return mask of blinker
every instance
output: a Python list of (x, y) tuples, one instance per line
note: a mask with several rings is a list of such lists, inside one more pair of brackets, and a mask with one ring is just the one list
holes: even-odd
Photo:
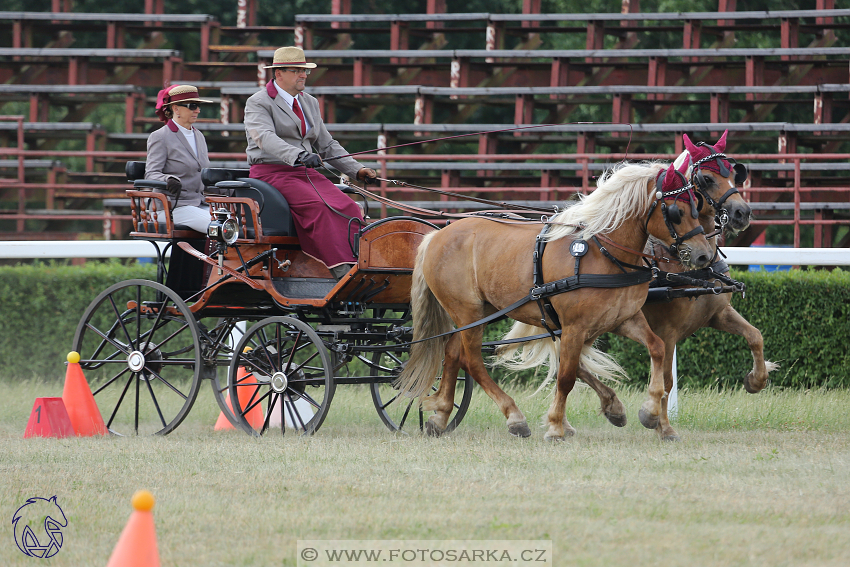
[(677, 205), (678, 204), (673, 203), (666, 208), (666, 213), (668, 218), (671, 223), (676, 224), (680, 224), (682, 220), (682, 216), (681, 211)]
[(733, 166), (734, 176), (734, 180), (736, 185), (740, 185), (744, 183), (748, 178), (748, 170), (744, 164), (735, 163)]

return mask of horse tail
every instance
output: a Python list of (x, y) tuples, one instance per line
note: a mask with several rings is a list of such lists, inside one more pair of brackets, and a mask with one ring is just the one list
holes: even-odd
[[(549, 337), (526, 342), (499, 346), (496, 351), (494, 364), (515, 371), (547, 365), (548, 369), (546, 377), (535, 393), (539, 392), (554, 380), (557, 375), (559, 365), (560, 339), (553, 340)], [(627, 378), (626, 372), (613, 357), (594, 347), (585, 345), (580, 356), (580, 365), (602, 380), (614, 382)], [(540, 328), (516, 321), (509, 332), (504, 338), (505, 340), (531, 337), (540, 333)]]
[[(426, 283), (423, 268), (427, 249), (431, 239), (437, 233), (433, 232), (425, 236), (419, 247), (412, 276), (411, 295), (411, 306), (413, 322), (413, 340), (415, 341), (442, 334), (452, 330), (454, 323)], [(414, 398), (419, 397), (428, 391), (441, 371), (445, 347), (450, 337), (446, 336), (411, 344), (410, 356), (401, 373), (394, 383), (404, 395)]]

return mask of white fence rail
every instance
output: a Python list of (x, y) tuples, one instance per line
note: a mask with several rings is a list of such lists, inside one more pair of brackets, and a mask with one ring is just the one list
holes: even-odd
[[(152, 243), (136, 240), (119, 240), (115, 241), (10, 241), (0, 242), (0, 259), (75, 258), (142, 258), (155, 257), (155, 251)], [(850, 248), (801, 248), (749, 247), (727, 247), (722, 249), (727, 256), (727, 262), (731, 265), (783, 265), (816, 266), (820, 265), (839, 266), (850, 266)]]

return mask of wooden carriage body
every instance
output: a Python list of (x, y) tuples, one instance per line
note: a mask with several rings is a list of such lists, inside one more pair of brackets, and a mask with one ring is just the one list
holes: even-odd
[[(232, 316), (237, 313), (247, 317), (266, 316), (298, 310), (319, 310), (331, 308), (353, 311), (375, 305), (407, 306), (410, 301), (410, 282), (417, 248), (424, 236), (437, 228), (429, 223), (409, 217), (384, 219), (365, 225), (355, 246), (358, 262), (350, 272), (337, 281), (325, 265), (303, 251), (291, 220), (288, 206), (280, 193), (261, 181), (249, 179), (247, 170), (207, 169), (202, 173), (205, 181), (233, 191), (235, 196), (207, 195), (213, 221), (216, 211), (224, 211), (239, 224), (239, 236), (234, 245), (226, 248), (220, 270), (217, 266), (208, 266), (201, 281), (200, 294), (192, 297), (191, 311), (209, 316)], [(195, 262), (177, 253), (176, 245), (183, 241), (199, 242), (207, 236), (172, 223), (170, 200), (158, 182), (139, 179), (127, 194), (130, 198), (134, 229), (130, 237), (171, 244), (173, 259), (167, 270), (161, 257), (161, 273), (169, 275), (192, 268), (178, 263)], [(230, 269), (250, 278), (254, 286), (234, 277), (221, 279)], [(143, 174), (142, 164), (136, 166), (136, 175)], [(250, 261), (262, 255), (263, 259), (255, 264)], [(212, 250), (197, 250), (208, 255)]]

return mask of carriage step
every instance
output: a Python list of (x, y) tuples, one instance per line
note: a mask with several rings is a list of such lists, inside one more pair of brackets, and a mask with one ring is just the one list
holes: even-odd
[(331, 290), (336, 286), (338, 280), (331, 278), (296, 278), (289, 277), (285, 278), (273, 278), (274, 289), (284, 297), (294, 299), (318, 299), (326, 297)]

